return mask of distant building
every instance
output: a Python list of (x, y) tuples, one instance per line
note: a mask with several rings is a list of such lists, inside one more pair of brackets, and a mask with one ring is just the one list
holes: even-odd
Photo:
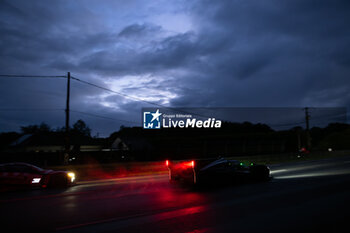
[[(27, 134), (23, 135), (12, 142), (4, 151), (11, 152), (64, 152), (65, 148), (64, 134), (60, 132), (45, 132), (38, 134)], [(103, 139), (90, 138), (90, 137), (78, 135), (71, 135), (70, 138), (71, 151), (77, 150), (82, 152), (87, 151), (100, 151), (103, 149), (104, 143)]]

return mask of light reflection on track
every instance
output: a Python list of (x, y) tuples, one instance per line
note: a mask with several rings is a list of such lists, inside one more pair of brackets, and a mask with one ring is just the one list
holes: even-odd
[(350, 174), (350, 170), (347, 169), (348, 170), (325, 171), (323, 172), (310, 172), (301, 174), (289, 175), (282, 175), (276, 176), (273, 178), (278, 179), (293, 179), (300, 178), (315, 177), (330, 176), (343, 175)]
[[(262, 225), (272, 227), (276, 224), (280, 227), (286, 226), (289, 218), (281, 217), (280, 213), (287, 208), (292, 209), (298, 207), (298, 213), (303, 213), (307, 216), (322, 212), (323, 208), (338, 211), (345, 202), (350, 189), (345, 185), (350, 179), (349, 157), (342, 160), (318, 161), (276, 165), (270, 166), (273, 178), (272, 182), (266, 182), (255, 184), (243, 184), (225, 187), (200, 190), (188, 188), (180, 185), (169, 185), (167, 174), (162, 174), (77, 182), (76, 186), (61, 191), (49, 190), (39, 190), (22, 193), (17, 197), (9, 195), (0, 199), (1, 209), (7, 213), (4, 219), (7, 225), (18, 226), (21, 232), (21, 226), (31, 229), (41, 229), (45, 232), (57, 230), (67, 232), (113, 232), (145, 232), (161, 232), (156, 230), (159, 224), (163, 224), (162, 233), (175, 231), (168, 231), (170, 226), (183, 232), (197, 232), (195, 222), (202, 224), (199, 230), (208, 230), (212, 232), (233, 232), (225, 230), (232, 227), (236, 230), (237, 225), (232, 225), (231, 221), (240, 226), (254, 228), (254, 225), (241, 225), (241, 220), (247, 222), (257, 221), (261, 218), (270, 223)], [(304, 203), (313, 203), (317, 211), (310, 208)], [(254, 230), (270, 232), (268, 228)], [(221, 225), (225, 227), (224, 231), (218, 230)], [(291, 220), (297, 217), (293, 214)], [(36, 220), (41, 219), (40, 225)], [(325, 206), (331, 200), (331, 204)]]

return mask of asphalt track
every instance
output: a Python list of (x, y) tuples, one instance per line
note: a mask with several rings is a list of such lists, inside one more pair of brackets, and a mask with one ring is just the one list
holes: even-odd
[(272, 181), (261, 183), (249, 183), (199, 189), (169, 184), (167, 175), (153, 175), (105, 180), (81, 182), (76, 186), (63, 190), (38, 190), (7, 192), (0, 195), (1, 232), (95, 232), (159, 232), (163, 233), (172, 232), (191, 232), (195, 233), (210, 232), (340, 232), (349, 232), (350, 210), (350, 156), (334, 159), (293, 163), (270, 166), (273, 177)]

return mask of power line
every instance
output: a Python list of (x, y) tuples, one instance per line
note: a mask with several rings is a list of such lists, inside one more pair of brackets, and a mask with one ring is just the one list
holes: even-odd
[(160, 104), (152, 102), (139, 98), (131, 96), (130, 96), (126, 94), (109, 89), (87, 81), (82, 80), (78, 78), (71, 76), (71, 79), (75, 80), (82, 83), (110, 92), (124, 97), (135, 100), (135, 101), (142, 102), (152, 105), (160, 107), (166, 109), (174, 111), (175, 110), (182, 113), (187, 114), (193, 115), (205, 118), (211, 118), (197, 113), (188, 112), (183, 110), (176, 109)]
[[(51, 109), (39, 108), (35, 109), (23, 108), (0, 108), (0, 112), (4, 112), (21, 111), (63, 111), (66, 109)], [(125, 120), (121, 119), (113, 118), (108, 117), (95, 114), (79, 111), (73, 110), (69, 110), (72, 112), (73, 112), (85, 115), (99, 118), (106, 119), (119, 122), (121, 121), (129, 123), (138, 124), (139, 122)]]
[[(348, 114), (344, 113), (336, 114), (338, 113), (334, 114), (332, 114), (320, 116), (311, 117), (310, 119), (313, 120), (315, 120), (316, 118), (316, 123), (324, 122), (328, 122), (333, 120), (334, 118), (342, 116), (346, 116)], [(276, 124), (267, 124), (272, 127), (280, 127), (293, 126), (304, 125), (305, 123), (305, 121), (301, 121), (303, 122), (288, 123)], [(322, 119), (322, 121), (319, 121), (319, 119)]]
[[(166, 106), (152, 102), (139, 98), (130, 96), (123, 93), (112, 90), (98, 85), (94, 84), (90, 82), (85, 81), (75, 77), (71, 76), (71, 79), (73, 79), (80, 82), (97, 88), (111, 92), (127, 98), (146, 103), (153, 105), (154, 105), (165, 108), (170, 108)], [(21, 78), (67, 78), (67, 76), (53, 75), (16, 75), (4, 74), (0, 74), (0, 77), (4, 77)]]
[(32, 108), (34, 109), (24, 108), (0, 108), (0, 111), (61, 111), (65, 109), (52, 109), (38, 108), (36, 109)]
[(142, 102), (147, 103), (153, 105), (159, 106), (159, 107), (171, 109), (171, 108), (168, 107), (157, 103), (152, 102), (139, 98), (130, 96), (123, 93), (112, 90), (98, 85), (94, 84), (90, 82), (85, 81), (72, 76), (71, 78), (74, 80), (78, 81), (85, 84), (95, 87), (100, 89), (114, 93), (118, 95), (123, 96), (127, 98)]
[(314, 120), (327, 118), (328, 119), (333, 119), (337, 117), (343, 117), (341, 116), (346, 117), (347, 115), (347, 113), (334, 113), (336, 114), (332, 114), (320, 116), (313, 116), (309, 119)]
[[(103, 90), (108, 91), (113, 93), (127, 98), (132, 99), (139, 102), (143, 102), (152, 105), (171, 110), (175, 110), (175, 109), (164, 105), (152, 102), (139, 98), (131, 96), (128, 95), (123, 93), (112, 90), (87, 81), (82, 80), (78, 78), (71, 76), (70, 78), (77, 81)], [(0, 74), (0, 77), (7, 78), (68, 78), (67, 76), (63, 75), (18, 75), (4, 74)], [(176, 109), (176, 111), (181, 112), (187, 114), (195, 115), (201, 117), (208, 118), (208, 116), (205, 116), (198, 114)]]
[(48, 75), (16, 75), (4, 74), (0, 74), (0, 77), (7, 78), (67, 78), (67, 76), (60, 76), (56, 75), (58, 76)]

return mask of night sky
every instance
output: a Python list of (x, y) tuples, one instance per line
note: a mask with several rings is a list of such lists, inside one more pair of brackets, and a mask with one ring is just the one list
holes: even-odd
[[(69, 70), (72, 76), (133, 97), (128, 98), (72, 80), (71, 87), (71, 123), (82, 118), (93, 130), (93, 135), (106, 136), (119, 129), (120, 125), (140, 125), (141, 107), (153, 107), (135, 98), (171, 107), (301, 107), (309, 106), (326, 107), (350, 107), (350, 0), (292, 0), (288, 1), (274, 0), (217, 0), (213, 1), (169, 0), (143, 0), (95, 1), (91, 0), (55, 1), (0, 0), (0, 74), (43, 75), (66, 75)], [(0, 132), (20, 130), (20, 126), (45, 122), (54, 128), (64, 126), (64, 112), (66, 97), (66, 80), (62, 78), (10, 78), (0, 77)]]

